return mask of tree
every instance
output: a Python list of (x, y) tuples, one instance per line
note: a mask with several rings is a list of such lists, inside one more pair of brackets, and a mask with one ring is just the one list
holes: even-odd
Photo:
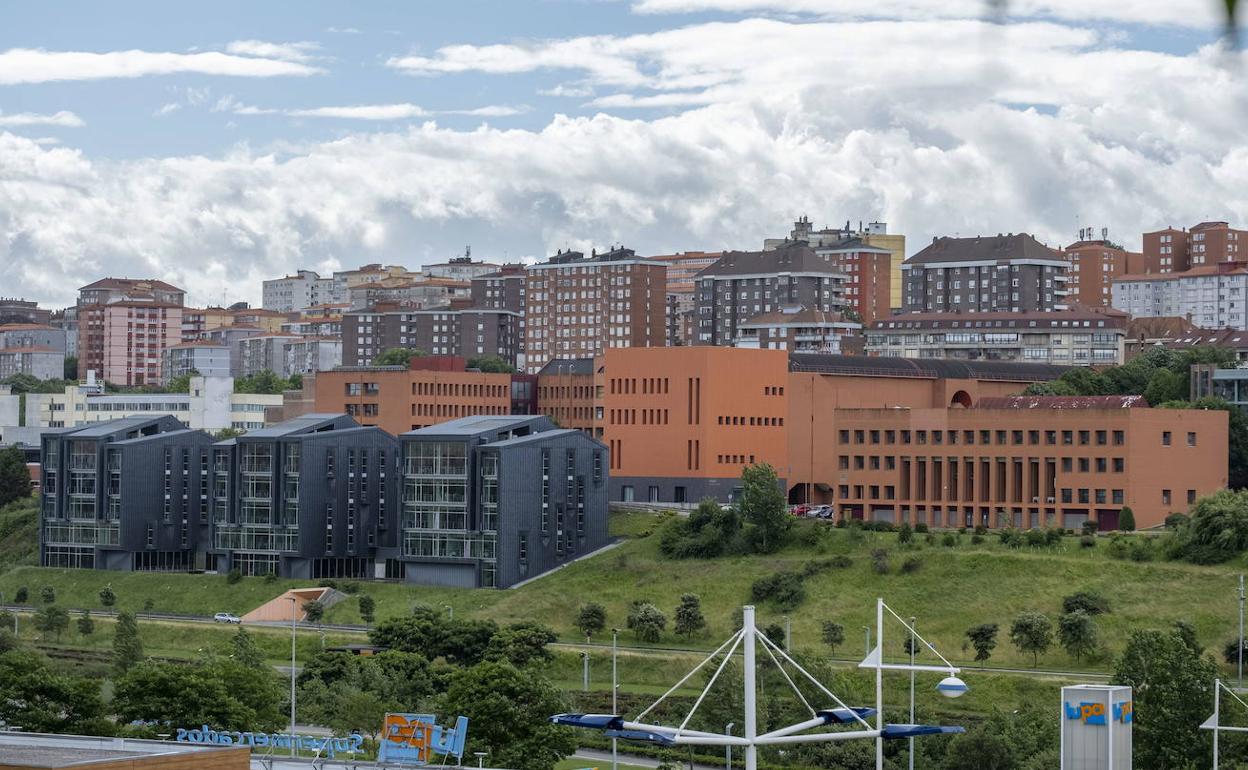
[(1033, 667), (1038, 664), (1038, 655), (1044, 653), (1048, 648), (1052, 640), (1052, 623), (1044, 614), (1034, 611), (1025, 611), (1017, 616), (1010, 627), (1010, 639), (1020, 652), (1033, 654)]
[(1189, 385), (1187, 377), (1180, 375), (1165, 368), (1156, 372), (1143, 390), (1142, 394), (1150, 405), (1159, 405), (1167, 402), (1187, 399)]
[(24, 604), (28, 601), (29, 595), (28, 588), (25, 586), (19, 586), (14, 595), (14, 602), (18, 604)]
[(504, 660), (518, 667), (523, 667), (535, 661), (546, 662), (554, 658), (546, 646), (557, 641), (557, 636), (552, 629), (536, 622), (521, 622), (500, 630), (491, 637), (484, 654), (484, 660)]
[(426, 356), (425, 352), (415, 349), (398, 347), (388, 349), (376, 356), (373, 361), (373, 365), (378, 366), (409, 366), (411, 358)]
[(116, 603), (117, 597), (115, 592), (111, 585), (108, 585), (101, 589), (98, 595), (102, 606), (109, 608), (113, 607)]
[(659, 641), (666, 626), (666, 616), (654, 604), (646, 603), (638, 607), (635, 614), (631, 619), (631, 627), (639, 641), (654, 643)]
[(360, 594), (358, 600), (359, 612), (362, 620), (367, 624), (373, 623), (375, 616), (376, 601), (370, 594)]
[(581, 606), (573, 624), (588, 638), (603, 630), (606, 624), (606, 610), (601, 604), (593, 603), (588, 603)]
[(211, 434), (216, 441), (223, 441), (244, 435), (247, 431), (240, 429), (231, 427), (227, 427)]
[(31, 497), (30, 476), (24, 453), (14, 445), (0, 450), (0, 507), (20, 499)]
[(829, 647), (834, 656), (837, 647), (844, 643), (845, 634), (843, 625), (832, 621), (824, 621), (822, 624), (822, 632), (821, 636), (823, 643)]
[(573, 731), (549, 724), (548, 716), (568, 710), (568, 705), (559, 689), (533, 671), (519, 669), (505, 662), (486, 661), (454, 675), (442, 701), (441, 713), (466, 716), (473, 727), (468, 734), (467, 754), (482, 751), (489, 752), (491, 765), (521, 770), (546, 770), (576, 750), (578, 738)]
[(903, 522), (900, 527), (898, 533), (898, 544), (905, 545), (911, 543), (913, 540), (913, 530), (911, 526), (908, 522)]
[(964, 633), (977, 653), (974, 660), (982, 664), (988, 660), (997, 644), (998, 624), (988, 623), (971, 627)]
[(142, 661), (116, 679), (112, 707), (121, 721), (153, 722), (165, 725), (209, 725), (219, 730), (273, 730), (283, 725), (283, 689), (277, 677), (269, 671), (260, 672), (245, 668), (232, 661), (218, 659), (189, 665), (154, 661)]
[(77, 373), (78, 367), (78, 356), (67, 356), (64, 358), (63, 373), (63, 379), (68, 380), (76, 380), (78, 375)]
[(1134, 531), (1136, 527), (1135, 519), (1132, 509), (1128, 506), (1124, 506), (1121, 510), (1119, 517), (1118, 528), (1123, 531), (1128, 532)]
[(76, 622), (79, 633), (84, 636), (89, 636), (94, 633), (95, 625), (89, 610), (83, 610), (80, 616)]
[(467, 369), (477, 369), (483, 372), (492, 373), (513, 373), (516, 371), (514, 366), (498, 355), (469, 357), (466, 363)]
[(741, 513), (735, 508), (726, 508), (713, 498), (703, 498), (689, 516), (675, 518), (664, 527), (660, 540), (660, 551), (669, 558), (713, 558), (731, 551), (737, 544), (742, 525)]
[(1212, 564), (1227, 561), (1248, 549), (1248, 491), (1220, 490), (1212, 495), (1199, 499), (1191, 510), (1191, 517), (1179, 530), (1176, 550), (1185, 560), (1199, 564)]
[(68, 629), (70, 621), (69, 614), (65, 609), (49, 604), (40, 609), (34, 616), (33, 621), (36, 628), (42, 632), (53, 634), (59, 643), (61, 634)]
[(1015, 711), (993, 711), (988, 718), (968, 729), (966, 733), (954, 737), (949, 743), (941, 768), (945, 770), (1050, 770), (1059, 765), (1059, 723), (1052, 718), (1051, 711), (1043, 706), (1027, 705)]
[(310, 600), (303, 603), (302, 608), (305, 614), (305, 618), (307, 622), (319, 624), (323, 618), (325, 610), (325, 605), (318, 600)]
[(113, 643), (112, 663), (114, 671), (117, 675), (123, 674), (144, 658), (142, 642), (140, 638), (136, 616), (133, 612), (123, 611), (118, 614)]
[(767, 624), (762, 630), (763, 635), (783, 650), (786, 646), (786, 637), (785, 628), (781, 625), (777, 623)]
[(198, 371), (192, 370), (192, 371), (175, 377), (170, 380), (165, 389), (170, 393), (189, 393), (190, 387), (190, 381), (193, 376), (200, 376)]
[(772, 553), (779, 549), (785, 542), (792, 520), (788, 513), (784, 495), (780, 487), (774, 467), (764, 463), (748, 466), (742, 472), (742, 490), (738, 503), (742, 518), (747, 527), (747, 539), (755, 553)]
[(266, 369), (252, 375), (235, 379), (234, 391), (238, 393), (280, 395), (283, 390), (290, 389), (290, 382), (280, 377), (271, 370)]
[(1092, 616), (1082, 610), (1077, 610), (1060, 615), (1058, 621), (1058, 639), (1063, 648), (1078, 662), (1091, 653), (1095, 651), (1098, 639), (1097, 629)]
[(1198, 726), (1208, 717), (1211, 684), (1218, 675), (1216, 663), (1204, 657), (1178, 630), (1142, 630), (1131, 633), (1126, 647), (1117, 662), (1111, 684), (1133, 686), (1134, 747), (1136, 764), (1140, 767), (1200, 767), (1209, 765), (1209, 745)]
[(239, 625), (238, 629), (230, 641), (230, 658), (239, 665), (245, 668), (255, 670), (266, 670), (264, 657), (254, 638), (243, 626)]
[(337, 735), (347, 735), (357, 730), (375, 740), (383, 725), (386, 714), (399, 708), (398, 704), (386, 701), (374, 692), (343, 686), (334, 693), (335, 707), (325, 721), (326, 726), (331, 728)]
[(56, 592), (53, 586), (49, 585), (45, 585), (40, 588), (40, 599), (43, 604), (54, 604), (56, 600)]
[(706, 622), (701, 609), (700, 598), (696, 594), (686, 593), (681, 596), (680, 603), (676, 609), (674, 630), (678, 635), (683, 636), (687, 639), (705, 628)]
[(1098, 615), (1110, 612), (1110, 606), (1107, 598), (1097, 592), (1081, 591), (1063, 598), (1063, 612), (1070, 613), (1081, 610), (1089, 615)]
[(18, 649), (0, 654), (0, 718), (7, 724), (20, 726), (28, 732), (63, 733), (98, 732), (85, 726), (98, 723), (104, 712), (98, 683), (64, 674), (64, 667), (52, 668), (42, 656)]

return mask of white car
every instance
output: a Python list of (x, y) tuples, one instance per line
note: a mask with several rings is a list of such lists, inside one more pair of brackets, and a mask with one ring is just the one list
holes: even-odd
[(237, 616), (230, 613), (221, 612), (215, 614), (213, 618), (214, 622), (236, 624), (241, 624), (241, 619)]

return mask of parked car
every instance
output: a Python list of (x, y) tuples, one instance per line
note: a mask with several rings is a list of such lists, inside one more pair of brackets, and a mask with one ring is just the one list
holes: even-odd
[(791, 515), (798, 517), (804, 517), (808, 516), (811, 509), (811, 506), (803, 504), (801, 505), (793, 506), (790, 510)]
[(220, 612), (214, 615), (213, 620), (218, 623), (241, 624), (241, 618), (230, 613)]
[(824, 504), (813, 507), (808, 514), (808, 516), (823, 519), (829, 519), (834, 516), (833, 506)]

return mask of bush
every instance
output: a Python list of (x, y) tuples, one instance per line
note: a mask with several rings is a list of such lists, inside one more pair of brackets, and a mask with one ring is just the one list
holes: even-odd
[(962, 526), (957, 529), (957, 533), (960, 535), (965, 535), (968, 531), (966, 527)]
[(1121, 510), (1118, 523), (1119, 529), (1126, 532), (1130, 532), (1136, 530), (1136, 525), (1134, 515), (1132, 509), (1125, 505)]
[(1167, 516), (1164, 521), (1164, 525), (1166, 529), (1177, 530), (1189, 521), (1189, 517), (1185, 514), (1176, 512)]
[[(1235, 638), (1228, 641), (1224, 647), (1223, 653), (1225, 662), (1229, 665), (1236, 666), (1239, 661), (1239, 654), (1240, 639)], [(1244, 640), (1244, 659), (1248, 663), (1248, 637)]]
[(1082, 611), (1089, 615), (1094, 616), (1110, 612), (1110, 604), (1106, 597), (1096, 592), (1088, 591), (1080, 591), (1063, 598), (1063, 613), (1068, 614), (1078, 611)]
[(1007, 547), (1017, 547), (1023, 544), (1024, 537), (1013, 527), (1002, 530), (998, 534), (1000, 544)]
[(1176, 551), (1184, 560), (1198, 564), (1211, 564), (1224, 562), (1243, 552), (1248, 546), (1248, 491), (1222, 490), (1210, 496), (1198, 500), (1191, 509), (1190, 520), (1179, 530)]
[(852, 559), (845, 555), (839, 555), (828, 559), (816, 560), (811, 560), (804, 563), (801, 574), (803, 578), (810, 577), (832, 569), (841, 569), (846, 568), (852, 565)]
[(1083, 535), (1080, 539), (1080, 547), (1089, 549), (1096, 547), (1096, 540), (1094, 536), (1090, 535)]
[(930, 545), (934, 545), (937, 541), (935, 533), (927, 532), (924, 539), (926, 544)]
[(919, 571), (922, 565), (922, 559), (916, 556), (912, 556), (905, 559), (901, 566), (901, 574), (911, 574)]
[(984, 535), (977, 532), (971, 538), (971, 543), (977, 545), (983, 543), (985, 539)]
[(914, 531), (909, 523), (903, 523), (898, 530), (898, 543), (902, 545), (910, 544), (913, 540), (914, 535)]
[(772, 601), (783, 611), (791, 611), (801, 604), (806, 598), (806, 591), (799, 573), (788, 571), (782, 571), (755, 581), (751, 588), (751, 598), (756, 602)]
[(1055, 546), (1060, 544), (1065, 532), (1063, 529), (1055, 527), (1050, 527), (1045, 532), (1045, 544), (1051, 546)]
[(919, 533), (925, 534), (929, 532), (929, 526), (923, 522), (919, 522), (914, 525), (914, 532)]
[(983, 536), (987, 534), (988, 529), (984, 524), (980, 524), (975, 526), (973, 531), (975, 535)]
[(880, 520), (864, 522), (863, 529), (867, 531), (892, 532), (896, 530), (896, 526), (892, 522)]
[(1047, 538), (1045, 532), (1040, 529), (1033, 528), (1028, 530), (1025, 535), (1025, 543), (1030, 547), (1040, 547), (1047, 544)]
[(28, 601), (29, 593), (27, 586), (21, 586), (15, 591), (14, 602), (17, 604), (24, 604)]
[(946, 532), (941, 539), (942, 546), (947, 547), (955, 547), (957, 544), (957, 538), (953, 532)]
[(872, 552), (873, 570), (878, 574), (888, 574), (890, 568), (887, 549), (874, 549)]
[(233, 585), (241, 582), (243, 576), (239, 569), (235, 568), (230, 570), (227, 574), (227, 584)]
[(278, 581), (278, 576), (276, 572), (270, 570), (264, 577), (264, 582), (267, 584), (272, 584)]
[(1095, 535), (1099, 528), (1099, 522), (1092, 520), (1085, 520), (1081, 526), (1081, 533), (1084, 535)]
[(1149, 562), (1154, 559), (1155, 553), (1151, 539), (1140, 539), (1130, 545), (1129, 556), (1132, 561), (1139, 562)]

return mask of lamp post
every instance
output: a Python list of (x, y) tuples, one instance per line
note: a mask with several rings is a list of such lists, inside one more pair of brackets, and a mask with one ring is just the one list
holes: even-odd
[(590, 657), (588, 651), (581, 652), (581, 656), (583, 663), (583, 692), (589, 692), (589, 661)]
[(297, 741), (293, 739), (296, 731), (296, 634), (297, 612), (297, 599), (293, 595), (288, 597), (292, 604), (291, 615), (291, 657), (290, 688), (290, 720), (291, 748), (291, 757), (295, 756)]
[[(731, 744), (725, 745), (726, 753), (726, 770), (731, 770)], [(731, 736), (733, 727), (735, 726), (735, 723), (731, 722), (725, 726), (725, 735)]]
[[(911, 625), (909, 640), (911, 669), (910, 674), (910, 683), (909, 724), (915, 724), (915, 670), (913, 669), (916, 649), (915, 628), (916, 618), (912, 615), (909, 619)], [(908, 742), (908, 770), (914, 770), (914, 737), (909, 737)]]
[(1239, 628), (1237, 658), (1237, 687), (1243, 689), (1243, 656), (1244, 634), (1245, 587), (1244, 577), (1241, 573), (1239, 580)]
[[(617, 646), (619, 629), (612, 628), (612, 715), (618, 715), (617, 696), (618, 692), (617, 665)], [(617, 738), (612, 737), (611, 741), (612, 759), (612, 770), (618, 770), (617, 742)]]
[(784, 617), (784, 631), (785, 635), (784, 640), (786, 650), (792, 650), (791, 629), (791, 620), (790, 616), (786, 615)]
[(481, 768), (483, 767), (483, 761), (484, 757), (488, 755), (488, 752), (476, 751), (474, 754), (478, 760), (478, 767)]

